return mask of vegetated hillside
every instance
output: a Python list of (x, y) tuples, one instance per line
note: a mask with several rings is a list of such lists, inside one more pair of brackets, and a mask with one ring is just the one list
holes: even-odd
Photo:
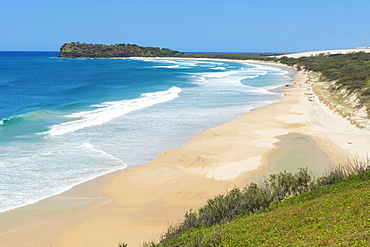
[[(261, 189), (274, 187), (280, 195), (284, 195), (284, 188), (303, 188), (311, 183), (318, 184), (320, 188), (282, 200), (278, 200), (265, 210), (255, 208), (257, 213), (250, 212), (246, 215), (240, 214), (230, 221), (226, 217), (218, 223), (204, 224), (194, 224), (201, 219), (204, 212), (211, 212), (208, 208), (213, 208), (212, 213), (207, 216), (210, 221), (221, 216), (225, 212), (230, 213), (233, 209), (242, 207), (241, 193), (230, 192), (224, 196), (220, 196), (208, 201), (207, 205), (199, 209), (197, 213), (191, 212), (186, 215), (183, 223), (177, 227), (170, 227), (159, 244), (149, 243), (143, 243), (145, 247), (184, 246), (237, 246), (370, 246), (370, 167), (368, 163), (360, 169), (342, 172), (337, 170), (324, 177), (315, 180), (307, 179), (307, 174), (302, 170), (295, 175), (283, 173), (270, 177), (272, 182), (266, 187), (258, 187)], [(256, 185), (252, 185), (254, 194), (248, 189), (242, 192), (249, 194), (252, 204), (261, 199), (261, 191), (256, 190)], [(290, 193), (288, 189), (285, 193)]]
[(72, 42), (63, 44), (60, 49), (60, 53), (59, 57), (70, 58), (101, 58), (124, 57), (173, 57), (182, 56), (183, 53), (165, 48), (151, 47), (144, 47), (133, 44), (120, 44), (112, 45), (92, 44), (88, 44), (76, 42)]
[(343, 101), (348, 100), (348, 98), (354, 96), (359, 99), (355, 106), (357, 108), (361, 108), (365, 106), (368, 118), (370, 115), (370, 53), (358, 52), (359, 53), (337, 54), (326, 55), (322, 54), (316, 56), (296, 58), (281, 57), (278, 61), (289, 65), (294, 65), (299, 69), (303, 69), (320, 73), (322, 81), (330, 82), (329, 90), (333, 92), (340, 92)]

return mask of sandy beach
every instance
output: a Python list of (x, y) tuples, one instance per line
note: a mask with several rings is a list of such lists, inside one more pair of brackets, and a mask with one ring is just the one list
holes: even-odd
[[(0, 232), (0, 246), (56, 246), (60, 247), (103, 246), (117, 246), (119, 242), (125, 242), (132, 246), (138, 246), (145, 241), (156, 241), (170, 224), (175, 224), (181, 221), (186, 211), (199, 208), (206, 200), (235, 187), (241, 187), (253, 180), (262, 169), (269, 165), (268, 155), (276, 150), (279, 137), (292, 133), (297, 133), (312, 138), (318, 147), (336, 164), (345, 164), (348, 159), (366, 159), (370, 151), (369, 143), (370, 137), (370, 130), (358, 128), (332, 111), (311, 94), (312, 90), (308, 80), (308, 74), (298, 70), (292, 83), (293, 87), (284, 87), (284, 97), (272, 104), (249, 112), (237, 119), (205, 131), (180, 148), (166, 152), (145, 166), (128, 170), (102, 179), (97, 185), (81, 186), (59, 197), (73, 198), (77, 201), (90, 198), (92, 202), (85, 207), (77, 207), (67, 212), (52, 212), (46, 217), (41, 215), (42, 220), (32, 220), (34, 224), (9, 232)], [(245, 61), (249, 63), (262, 63), (253, 61)]]

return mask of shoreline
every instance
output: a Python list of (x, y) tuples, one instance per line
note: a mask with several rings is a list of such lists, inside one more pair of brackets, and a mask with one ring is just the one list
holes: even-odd
[[(119, 171), (123, 172), (128, 169), (133, 169), (131, 168), (120, 168), (115, 171), (109, 172), (90, 179), (74, 185), (68, 189), (62, 192), (59, 192), (50, 196), (41, 199), (35, 202), (10, 209), (6, 211), (0, 213), (5, 213), (9, 211), (16, 210), (20, 208), (27, 207), (48, 199), (51, 198), (60, 196), (83, 197), (98, 197), (98, 194), (101, 194), (101, 192), (92, 191), (90, 187), (89, 191), (86, 187), (91, 184), (100, 191), (100, 188), (97, 187), (95, 183), (100, 183), (101, 177), (109, 177), (113, 174)], [(162, 57), (114, 57), (110, 58), (89, 58), (92, 59), (144, 59), (167, 60), (200, 60), (217, 61), (232, 62), (246, 64), (252, 63), (262, 65), (270, 65), (276, 67), (281, 67), (292, 70), (292, 71), (287, 71), (287, 76), (291, 77), (294, 69), (287, 66), (283, 64), (275, 64), (267, 62), (257, 62), (253, 60), (238, 60), (224, 59), (196, 58)], [(282, 88), (284, 88), (284, 86), (279, 86), (279, 87), (267, 90), (273, 92)], [(203, 130), (194, 136), (200, 135), (204, 130)], [(160, 153), (155, 159), (164, 153)], [(109, 179), (105, 181), (108, 183)], [(244, 113), (242, 113), (238, 116), (240, 116)], [(194, 138), (189, 141), (194, 139)]]
[[(341, 163), (348, 154), (355, 157), (359, 146), (364, 148), (368, 136), (362, 136), (362, 142), (352, 142), (354, 131), (357, 136), (363, 135), (363, 131), (357, 130), (343, 119), (333, 113), (322, 104), (316, 98), (314, 102), (309, 101), (305, 95), (307, 75), (297, 71), (294, 88), (283, 88), (285, 96), (274, 103), (251, 111), (242, 115), (242, 117), (204, 131), (190, 142), (186, 143), (180, 148), (166, 152), (145, 166), (126, 170), (111, 177), (108, 185), (103, 191), (100, 197), (111, 198), (112, 202), (82, 213), (74, 214), (52, 221), (34, 229), (28, 228), (28, 234), (36, 233), (40, 236), (46, 235), (45, 226), (63, 225), (59, 232), (51, 234), (47, 239), (34, 239), (42, 246), (50, 246), (50, 243), (57, 246), (85, 246), (89, 245), (104, 246), (116, 245), (121, 241), (127, 242), (132, 246), (136, 246), (143, 241), (157, 240), (159, 235), (167, 230), (168, 222), (175, 223), (182, 219), (183, 215), (191, 208), (196, 209), (215, 195), (226, 192), (235, 186), (242, 187), (248, 178), (268, 165), (268, 155), (277, 149), (276, 144), (279, 136), (290, 133), (298, 133), (311, 137), (322, 150), (337, 164)], [(332, 130), (332, 121), (342, 124), (337, 132)], [(14, 234), (13, 239), (18, 237), (17, 241), (24, 244), (29, 242)], [(252, 61), (257, 64), (276, 66), (275, 64)], [(225, 60), (231, 62), (252, 63), (248, 61), (233, 60)], [(320, 118), (324, 115), (329, 113), (330, 119)], [(26, 232), (17, 232), (24, 236)], [(5, 243), (0, 234), (0, 241)], [(338, 140), (339, 144), (332, 140)], [(87, 191), (91, 190), (88, 185)], [(292, 68), (287, 66), (281, 66), (287, 68)]]
[[(101, 196), (104, 190), (110, 181), (112, 176), (116, 175), (131, 169), (140, 168), (140, 167), (135, 167), (133, 168), (127, 168), (119, 169), (115, 171), (104, 174), (89, 180), (83, 182), (78, 184), (67, 190), (54, 196), (62, 196), (79, 197), (82, 195), (89, 197), (96, 197)], [(215, 61), (232, 62), (246, 64), (269, 65), (267, 66), (281, 67), (285, 69), (289, 69), (290, 71), (286, 70), (287, 72), (287, 76), (292, 78), (291, 80), (292, 82), (297, 71), (293, 68), (284, 64), (270, 62), (250, 60), (223, 59), (200, 58), (189, 58), (167, 57), (124, 57), (122, 58), (116, 57), (108, 59), (145, 59), (168, 60), (204, 60)], [(286, 89), (288, 85), (282, 85), (275, 88), (269, 89), (267, 90), (271, 92), (283, 93), (284, 89)], [(206, 130), (204, 130), (192, 138), (189, 142), (194, 140), (194, 138), (202, 134)], [(98, 189), (98, 191), (91, 191), (90, 183), (93, 187)], [(155, 159), (169, 151), (164, 151), (154, 159)], [(240, 118), (241, 116), (249, 112), (240, 114)], [(101, 182), (105, 184), (103, 189)], [(259, 109), (259, 108), (249, 110), (252, 111)], [(230, 120), (223, 124), (234, 120)], [(261, 107), (268, 106), (266, 105)], [(213, 126), (212, 128), (217, 126)], [(145, 165), (141, 167), (147, 166)]]

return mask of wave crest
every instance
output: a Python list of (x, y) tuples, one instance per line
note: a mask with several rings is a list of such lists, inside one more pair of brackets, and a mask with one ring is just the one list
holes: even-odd
[(25, 120), (24, 119), (21, 115), (19, 115), (17, 116), (11, 117), (3, 119), (0, 119), (0, 126), (5, 127), (15, 124), (19, 123)]
[(38, 110), (40, 111), (29, 112), (24, 114), (13, 116), (6, 118), (0, 119), (0, 127), (7, 127), (18, 124), (22, 123), (22, 122), (30, 120), (39, 118), (41, 116), (52, 113), (52, 111), (50, 110)]
[(51, 126), (49, 131), (42, 133), (51, 136), (63, 135), (67, 133), (74, 132), (81, 129), (92, 126), (96, 125), (100, 125), (121, 116), (134, 111), (142, 109), (161, 103), (177, 98), (182, 90), (179, 88), (174, 86), (166, 91), (161, 91), (150, 93), (144, 93), (138, 98), (130, 100), (126, 100), (110, 102), (106, 102), (99, 105), (93, 105), (94, 107), (98, 107), (97, 109), (75, 113), (68, 115), (67, 117), (73, 120), (56, 125)]

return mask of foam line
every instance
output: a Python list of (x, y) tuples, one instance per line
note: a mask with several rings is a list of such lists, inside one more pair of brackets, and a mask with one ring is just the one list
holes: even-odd
[(128, 113), (142, 109), (161, 103), (177, 98), (182, 90), (175, 86), (166, 91), (161, 91), (150, 93), (145, 93), (141, 95), (141, 97), (135, 99), (110, 102), (106, 102), (102, 104), (98, 105), (94, 105), (94, 107), (98, 107), (97, 109), (75, 113), (68, 115), (67, 117), (73, 120), (56, 125), (51, 126), (49, 131), (42, 133), (50, 136), (54, 136), (61, 135), (79, 130), (85, 128), (96, 125), (100, 125)]

